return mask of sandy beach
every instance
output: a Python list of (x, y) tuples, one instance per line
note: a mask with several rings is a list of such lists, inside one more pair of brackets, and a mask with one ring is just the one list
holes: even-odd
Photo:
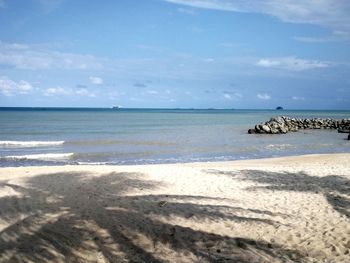
[(350, 262), (350, 154), (330, 154), (225, 162), (126, 166), (67, 166), (0, 168), (0, 262), (252, 262)]

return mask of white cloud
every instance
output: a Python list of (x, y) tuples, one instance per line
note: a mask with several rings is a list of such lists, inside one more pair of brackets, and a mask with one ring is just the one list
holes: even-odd
[(102, 64), (106, 63), (106, 60), (89, 55), (83, 55), (51, 51), (37, 45), (27, 45), (15, 43), (6, 43), (0, 42), (0, 65), (13, 67), (18, 69), (41, 70), (57, 69), (74, 70), (98, 70), (103, 68)]
[(90, 76), (89, 78), (91, 83), (97, 85), (102, 85), (103, 83), (103, 79), (99, 77)]
[(271, 98), (271, 96), (265, 93), (258, 93), (257, 96), (258, 99), (263, 100), (270, 100)]
[(224, 94), (224, 98), (230, 100), (232, 100), (232, 98), (230, 94)]
[(296, 71), (311, 70), (309, 69), (326, 68), (331, 66), (330, 62), (326, 62), (315, 60), (300, 59), (296, 57), (290, 56), (292, 57), (269, 58), (261, 59), (255, 64), (258, 66), (268, 68), (275, 68), (289, 70)]
[(318, 25), (334, 28), (343, 29), (349, 32), (350, 28), (350, 2), (347, 0), (310, 0), (306, 1), (286, 0), (252, 0), (248, 1), (244, 0), (165, 0), (165, 1), (177, 4), (200, 8), (230, 11), (236, 12), (259, 13), (270, 15), (276, 17), (282, 21), (294, 23), (302, 23)]
[(292, 96), (292, 98), (291, 96), (292, 100), (301, 101), (301, 100), (305, 100), (305, 98), (304, 97)]
[(223, 95), (225, 99), (229, 100), (238, 99), (242, 98), (242, 94), (235, 92), (226, 92), (228, 93), (224, 93)]
[(57, 96), (64, 95), (70, 95), (72, 94), (72, 90), (70, 89), (66, 89), (61, 87), (58, 87), (54, 88), (49, 88), (45, 90), (44, 91), (44, 95), (47, 96), (52, 96), (59, 95)]
[(1, 93), (5, 96), (12, 96), (16, 94), (28, 94), (31, 90), (32, 92), (33, 88), (31, 84), (26, 81), (22, 80), (18, 82), (16, 82), (12, 80), (5, 76), (1, 76), (0, 79), (0, 93)]
[(278, 66), (282, 63), (280, 61), (276, 60), (264, 59), (262, 59), (258, 61), (257, 64), (258, 66), (267, 67), (273, 67)]

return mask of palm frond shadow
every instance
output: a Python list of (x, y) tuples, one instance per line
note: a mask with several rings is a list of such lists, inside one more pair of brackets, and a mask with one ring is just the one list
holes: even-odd
[[(270, 211), (246, 210), (251, 214), (256, 214), (256, 217), (247, 217), (236, 215), (246, 209), (239, 207), (208, 205), (200, 205), (192, 202), (209, 199), (206, 197), (199, 196), (153, 195), (139, 195), (143, 190), (155, 189), (160, 186), (159, 182), (155, 182), (142, 180), (142, 174), (132, 173), (112, 173), (96, 176), (81, 172), (70, 173), (45, 174), (28, 179), (25, 188), (5, 181), (0, 182), (0, 187), (10, 187), (20, 195), (0, 198), (0, 219), (12, 223), (0, 232), (0, 262), (98, 262), (98, 256), (109, 262), (165, 262), (167, 257), (166, 252), (185, 256), (176, 262), (187, 262), (186, 257), (193, 258), (192, 262), (279, 262), (293, 258), (295, 263), (302, 259), (302, 255), (297, 251), (285, 249), (281, 246), (257, 240), (219, 235), (169, 223), (162, 219), (174, 216), (186, 219), (215, 221), (215, 219), (222, 219), (260, 224), (278, 224), (278, 222), (268, 219), (261, 219), (259, 215), (273, 216)], [(160, 206), (159, 201), (167, 201), (166, 205)], [(131, 195), (131, 191), (137, 191), (138, 195)]]
[(342, 176), (334, 175), (330, 175), (322, 177), (314, 176), (308, 174), (304, 172), (293, 173), (285, 172), (269, 172), (258, 170), (245, 170), (238, 172), (234, 171), (230, 172), (231, 171), (208, 170), (207, 173), (222, 174), (234, 177), (240, 180), (255, 182), (264, 186), (259, 186), (250, 187), (249, 190), (265, 189), (277, 191), (311, 192), (316, 193), (323, 194), (326, 198), (329, 204), (337, 211), (345, 216), (350, 217), (350, 180)]

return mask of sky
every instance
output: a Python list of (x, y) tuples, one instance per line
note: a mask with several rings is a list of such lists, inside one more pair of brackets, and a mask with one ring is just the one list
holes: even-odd
[(345, 0), (184, 0), (38, 0), (0, 0), (0, 106), (59, 107), (107, 107), (116, 106), (143, 108), (205, 108), (272, 109), (279, 106), (289, 109), (350, 109), (350, 1)]

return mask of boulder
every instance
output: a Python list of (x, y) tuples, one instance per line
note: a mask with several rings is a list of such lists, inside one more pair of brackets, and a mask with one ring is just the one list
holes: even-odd
[(250, 134), (255, 134), (256, 133), (255, 129), (249, 129), (248, 132)]
[(289, 131), (283, 126), (281, 126), (280, 129), (281, 133), (285, 134), (286, 133)]
[(269, 126), (267, 125), (262, 125), (262, 127), (261, 127), (264, 132), (269, 133), (270, 133), (271, 130)]
[(277, 134), (280, 132), (275, 128), (271, 128), (271, 134)]

